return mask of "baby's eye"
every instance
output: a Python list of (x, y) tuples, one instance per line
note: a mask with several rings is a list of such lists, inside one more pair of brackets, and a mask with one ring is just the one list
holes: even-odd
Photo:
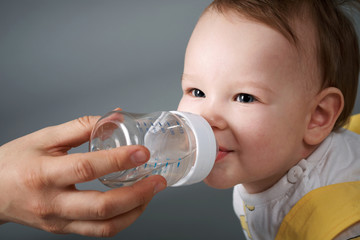
[(206, 98), (205, 93), (198, 89), (193, 89), (192, 88), (191, 93), (194, 97), (205, 98), (205, 96)]
[(235, 99), (235, 101), (237, 101), (243, 103), (251, 103), (256, 101), (256, 98), (253, 96), (249, 94), (243, 93), (241, 93), (237, 95)]

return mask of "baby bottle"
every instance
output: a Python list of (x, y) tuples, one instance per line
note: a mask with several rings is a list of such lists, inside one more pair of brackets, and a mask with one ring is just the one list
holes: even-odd
[(161, 175), (166, 178), (168, 186), (177, 186), (188, 185), (202, 181), (210, 172), (213, 166), (217, 153), (217, 145), (214, 134), (210, 126), (206, 120), (200, 116), (191, 113), (175, 111), (165, 111), (142, 114), (138, 114), (121, 111), (112, 111), (104, 116), (98, 121), (93, 130), (91, 135), (89, 147), (90, 151), (95, 151), (129, 145), (143, 145), (149, 149), (150, 153), (150, 159), (147, 163), (132, 169), (111, 173), (98, 179), (107, 186), (112, 188), (131, 185), (136, 182), (151, 175)]

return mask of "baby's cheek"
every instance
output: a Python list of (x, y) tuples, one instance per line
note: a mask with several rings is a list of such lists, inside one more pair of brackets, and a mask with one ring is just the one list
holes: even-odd
[(176, 110), (181, 111), (191, 112), (191, 105), (187, 100), (185, 96), (180, 100), (178, 107), (179, 108)]
[(243, 160), (250, 164), (260, 165), (262, 166), (266, 165), (270, 165), (273, 160), (279, 158), (281, 154), (283, 148), (282, 144), (279, 139), (273, 136), (268, 134), (264, 131), (264, 132), (258, 131), (260, 132), (256, 131), (251, 133), (244, 133), (238, 141), (240, 150)]

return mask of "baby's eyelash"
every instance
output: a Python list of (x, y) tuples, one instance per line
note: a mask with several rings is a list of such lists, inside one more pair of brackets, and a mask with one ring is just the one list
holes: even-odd
[(187, 91), (187, 92), (193, 96), (194, 97), (200, 98), (204, 98), (206, 97), (205, 93), (201, 90), (196, 88), (192, 88)]
[(250, 94), (244, 93), (240, 93), (235, 96), (234, 100), (237, 101), (241, 103), (252, 103), (258, 101), (258, 99), (254, 96)]

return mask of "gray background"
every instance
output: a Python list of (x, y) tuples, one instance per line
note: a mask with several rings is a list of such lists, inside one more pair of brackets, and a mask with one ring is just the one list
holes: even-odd
[[(211, 0), (157, 0), (147, 1), (125, 0), (118, 1), (112, 0), (44, 0), (20, 1), (14, 0), (4, 1), (0, 0), (0, 7), (0, 130), (0, 145), (13, 139), (47, 126), (58, 124), (85, 115), (102, 115), (116, 107), (135, 112), (147, 112), (176, 109), (181, 95), (181, 77), (186, 44), (201, 12), (209, 4)], [(130, 227), (111, 239), (139, 240), (146, 239), (242, 239), (242, 233), (239, 222), (232, 210), (231, 190), (215, 190), (202, 183), (191, 186), (178, 188), (170, 188), (158, 194), (149, 205), (144, 214)], [(16, 224), (11, 223), (0, 226), (0, 239), (94, 239), (75, 235), (56, 235)], [(85, 189), (107, 189), (95, 181), (78, 187)], [(71, 152), (87, 152), (87, 145), (85, 145)]]
[[(30, 1), (0, 0), (0, 141), (1, 145), (11, 140), (50, 125), (59, 124), (84, 115), (102, 115), (116, 107), (135, 112), (150, 112), (160, 110), (175, 110), (181, 96), (180, 79), (182, 73), (185, 48), (193, 28), (201, 12), (212, 1), (208, 0), (157, 0), (147, 1), (125, 0), (34, 0)], [(110, 239), (174, 239), (243, 239), (241, 228), (232, 208), (231, 190), (215, 190), (201, 183), (190, 186), (178, 188), (169, 188), (155, 197), (141, 217), (132, 226)], [(95, 239), (74, 235), (57, 235), (11, 223), (0, 226), (0, 239)], [(107, 189), (94, 181), (78, 186), (82, 189)], [(71, 152), (87, 152), (86, 144)], [(358, 103), (354, 112), (360, 112)]]

